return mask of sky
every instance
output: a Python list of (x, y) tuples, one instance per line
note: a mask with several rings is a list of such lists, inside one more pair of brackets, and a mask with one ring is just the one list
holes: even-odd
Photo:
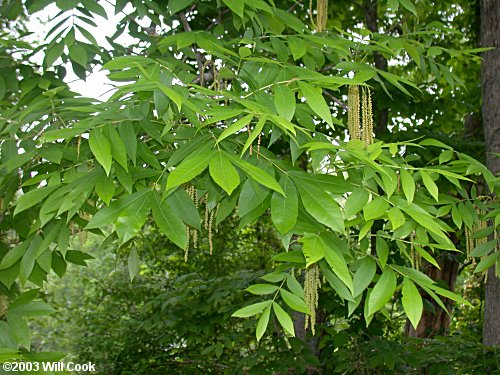
[[(106, 78), (107, 71), (100, 70), (100, 66), (96, 66), (91, 74), (87, 77), (86, 81), (79, 79), (72, 71), (71, 64), (66, 65), (67, 74), (65, 80), (73, 91), (77, 92), (84, 96), (94, 98), (101, 100), (105, 100), (112, 95), (110, 81)], [(45, 9), (39, 12), (28, 21), (28, 29), (33, 31), (32, 40), (41, 44), (46, 43), (45, 37), (51, 28), (59, 22), (63, 16), (55, 18), (59, 11), (55, 4), (52, 4)], [(99, 28), (97, 28), (81, 23), (95, 38), (101, 47), (111, 48), (105, 37), (114, 35), (115, 27), (118, 22), (123, 16), (123, 14), (115, 15), (113, 6), (106, 2), (99, 2), (105, 8), (108, 20), (96, 15), (94, 19)], [(123, 45), (128, 45), (134, 43), (135, 39), (131, 37), (125, 31), (116, 41)], [(41, 64), (43, 57), (43, 52), (40, 53), (34, 57), (37, 62)], [(81, 36), (77, 31), (76, 38), (83, 41), (89, 42)], [(128, 13), (131, 9), (127, 7), (123, 11)], [(59, 59), (55, 64), (59, 64), (63, 61)]]

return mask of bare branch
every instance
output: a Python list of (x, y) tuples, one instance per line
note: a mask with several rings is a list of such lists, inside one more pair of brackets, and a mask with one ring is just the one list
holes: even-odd
[(337, 98), (329, 92), (328, 91), (324, 89), (323, 92), (324, 96), (325, 95), (333, 101), (340, 106), (345, 110), (347, 111), (348, 110), (348, 106), (343, 102)]

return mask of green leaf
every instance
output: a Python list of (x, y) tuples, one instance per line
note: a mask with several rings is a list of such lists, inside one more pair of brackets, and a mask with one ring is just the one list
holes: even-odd
[(128, 269), (131, 282), (132, 281), (138, 273), (140, 268), (139, 267), (139, 260), (138, 253), (135, 247), (132, 247), (129, 254), (128, 261)]
[(308, 314), (310, 314), (309, 308), (307, 306), (304, 300), (303, 299), (288, 291), (284, 289), (280, 289), (280, 293), (285, 303), (291, 308), (296, 311)]
[(326, 262), (322, 261), (319, 263), (323, 274), (330, 285), (341, 298), (348, 301), (354, 302), (354, 298), (353, 298), (351, 293), (345, 285), (330, 269)]
[(279, 289), (277, 286), (269, 284), (255, 284), (245, 289), (245, 290), (253, 294), (258, 295), (263, 295), (270, 294), (275, 292)]
[(272, 259), (273, 261), (290, 262), (294, 263), (305, 264), (306, 262), (303, 252), (304, 251), (298, 250), (290, 250), (292, 251), (283, 252), (275, 255)]
[(298, 81), (299, 87), (309, 106), (317, 115), (328, 123), (333, 128), (333, 122), (331, 113), (329, 108), (322, 94), (321, 88), (317, 88), (307, 83), (302, 81)]
[(84, 68), (86, 68), (87, 67), (88, 57), (86, 49), (79, 44), (74, 44), (69, 47), (69, 55), (70, 59), (78, 64)]
[(230, 195), (238, 186), (240, 182), (240, 178), (238, 173), (229, 160), (226, 153), (219, 151), (210, 160), (209, 168), (210, 174), (214, 181), (226, 191)]
[(295, 94), (289, 87), (283, 84), (273, 86), (274, 92), (274, 102), (278, 115), (288, 121), (291, 121), (295, 113), (296, 107), (296, 103)]
[(112, 147), (111, 152), (112, 150), (112, 156), (125, 171), (128, 171), (127, 158), (127, 153), (125, 145), (120, 136), (118, 132), (114, 126), (107, 127), (109, 137)]
[(64, 44), (61, 42), (55, 44), (51, 47), (47, 49), (45, 53), (44, 64), (45, 68), (49, 68), (56, 62), (58, 58), (60, 58), (64, 51)]
[(21, 195), (18, 200), (14, 212), (14, 216), (25, 210), (34, 206), (40, 202), (51, 193), (55, 190), (60, 187), (58, 184), (54, 186), (46, 186), (34, 189), (25, 194)]
[(305, 55), (307, 51), (307, 45), (303, 38), (298, 37), (290, 36), (288, 38), (288, 43), (294, 60), (298, 60), (299, 59)]
[(287, 286), (291, 292), (302, 299), (304, 299), (304, 292), (302, 287), (293, 274), (289, 274), (286, 279)]
[(232, 12), (237, 14), (239, 17), (243, 18), (244, 14), (244, 9), (245, 1), (243, 0), (223, 0), (223, 1)]
[(365, 188), (361, 187), (356, 189), (355, 189), (347, 199), (345, 205), (344, 210), (346, 218), (348, 218), (360, 212), (367, 203), (369, 199), (369, 193)]
[(114, 194), (115, 190), (115, 185), (112, 178), (106, 176), (101, 169), (101, 173), (99, 176), (95, 186), (95, 190), (98, 195), (103, 201), (107, 205), (109, 206), (111, 200)]
[(491, 251), (496, 248), (498, 242), (497, 239), (494, 239), (490, 241), (479, 245), (474, 248), (470, 255), (474, 257), (478, 257), (487, 255)]
[(184, 9), (190, 5), (195, 1), (193, 0), (169, 0), (168, 5), (168, 9), (171, 15), (173, 15)]
[(384, 216), (388, 210), (390, 206), (388, 202), (384, 198), (377, 196), (370, 202), (364, 207), (363, 211), (364, 217), (366, 221), (373, 220), (377, 219)]
[(303, 244), (302, 250), (306, 260), (306, 266), (309, 266), (315, 263), (324, 258), (325, 254), (325, 244), (321, 241), (319, 236), (316, 234), (310, 234), (308, 233), (303, 236), (301, 240)]
[(19, 278), (22, 286), (25, 284), (34, 268), (36, 257), (36, 252), (39, 245), (41, 241), (41, 237), (37, 235), (31, 243), (29, 247), (22, 257), (20, 264), (19, 273)]
[(122, 140), (124, 144), (129, 158), (135, 167), (136, 163), (137, 145), (137, 138), (134, 127), (131, 122), (127, 121), (127, 122), (121, 124), (118, 128), (119, 133)]
[(422, 178), (422, 180), (425, 186), (433, 198), (438, 202), (438, 195), (439, 193), (437, 185), (435, 183), (429, 175), (428, 173), (423, 170), (420, 171)]
[(267, 116), (262, 116), (256, 124), (254, 129), (250, 135), (247, 139), (241, 153), (242, 157), (246, 151), (257, 137), (261, 134), (263, 128), (267, 120)]
[(289, 315), (282, 308), (278, 303), (274, 302), (271, 304), (273, 305), (273, 309), (280, 324), (287, 333), (293, 336), (295, 336), (295, 334), (293, 322)]
[(402, 6), (408, 10), (416, 16), (417, 16), (417, 10), (415, 6), (411, 0), (399, 0), (399, 2)]
[(301, 197), (302, 202), (307, 212), (315, 218), (319, 222), (338, 232), (344, 232), (344, 220), (342, 212), (336, 201), (326, 192), (315, 185), (303, 182), (304, 181), (295, 180), (298, 189)]
[(387, 265), (387, 260), (389, 257), (389, 247), (383, 238), (379, 236), (377, 236), (376, 240), (375, 245), (377, 252), (377, 256), (380, 262), (380, 264), (381, 268), (385, 268), (386, 263)]
[(261, 339), (267, 328), (269, 320), (271, 308), (271, 306), (267, 306), (264, 310), (257, 324), (256, 331), (256, 336), (258, 342)]
[(188, 157), (177, 166), (168, 176), (166, 190), (180, 185), (191, 180), (195, 177), (202, 173), (208, 166), (212, 157), (214, 156), (214, 150), (209, 150), (197, 155), (193, 157)]
[(22, 316), (27, 317), (32, 317), (48, 315), (54, 312), (55, 310), (47, 304), (43, 302), (33, 301), (35, 302), (31, 302), (24, 304), (17, 305), (14, 307), (8, 309), (8, 313)]
[(7, 253), (2, 259), (0, 266), (0, 271), (5, 270), (11, 267), (24, 255), (32, 240), (32, 238), (30, 238), (22, 242), (7, 252)]
[(97, 1), (93, 0), (82, 0), (82, 3), (86, 10), (87, 10), (106, 19), (107, 19), (107, 14), (105, 10)]
[(15, 342), (19, 344), (19, 346), (23, 347), (29, 350), (31, 345), (31, 331), (25, 318), (15, 314), (7, 313), (7, 321), (9, 325), (9, 330)]
[(376, 271), (376, 264), (374, 260), (370, 257), (366, 257), (362, 259), (361, 263), (356, 272), (353, 279), (353, 297), (357, 297), (359, 295), (369, 286), (375, 275)]
[(174, 193), (169, 196), (166, 200), (167, 203), (185, 224), (197, 229), (201, 231), (201, 221), (199, 212), (191, 198), (183, 188), (178, 188)]
[(347, 287), (352, 293), (354, 288), (353, 287), (353, 280), (350, 273), (343, 255), (341, 248), (347, 243), (343, 243), (339, 238), (335, 238), (334, 242), (332, 238), (328, 239), (322, 237), (320, 242), (324, 245), (325, 258), (328, 264), (335, 274)]
[(415, 192), (415, 182), (411, 174), (406, 169), (402, 168), (401, 167), (400, 172), (401, 182), (403, 190), (408, 202), (410, 205), (413, 201), (414, 196)]
[(250, 317), (262, 312), (265, 308), (270, 307), (273, 302), (272, 300), (268, 300), (268, 301), (261, 302), (246, 306), (238, 310), (231, 315), (233, 317), (238, 317), (243, 318)]
[(423, 305), (422, 298), (417, 288), (413, 282), (406, 276), (403, 281), (402, 294), (402, 304), (406, 314), (416, 331), (419, 322), (421, 318), (423, 311)]
[(217, 143), (219, 143), (224, 139), (237, 132), (248, 125), (250, 123), (254, 116), (254, 114), (249, 114), (229, 125), (222, 133), (217, 140)]
[(271, 201), (271, 216), (274, 224), (280, 233), (284, 235), (293, 229), (297, 221), (298, 213), (298, 198), (297, 193), (292, 181), (285, 175), (280, 181), (280, 184), (283, 189), (285, 196), (282, 195), (277, 192), (273, 193)]
[(110, 143), (108, 141), (101, 131), (97, 129), (93, 129), (90, 133), (89, 138), (89, 145), (92, 152), (96, 158), (98, 162), (102, 165), (108, 176), (109, 176), (111, 168), (112, 162), (112, 156)]
[(415, 244), (415, 249), (420, 255), (420, 256), (428, 262), (435, 266), (435, 267), (439, 269), (441, 268), (435, 259), (426, 251), (421, 247), (416, 245)]
[(390, 267), (386, 267), (383, 273), (371, 292), (368, 302), (368, 315), (372, 315), (383, 307), (390, 300), (394, 293), (396, 289), (397, 285), (397, 279), (394, 273)]
[(263, 170), (249, 163), (248, 162), (233, 155), (226, 153), (230, 159), (232, 163), (239, 167), (254, 180), (260, 184), (278, 192), (283, 195), (285, 195), (283, 190), (274, 177), (273, 177)]
[(179, 111), (181, 110), (184, 100), (183, 96), (173, 89), (161, 83), (158, 83), (158, 88), (168, 97), (175, 103)]
[(155, 193), (151, 200), (151, 205), (154, 219), (160, 230), (176, 245), (183, 249), (187, 248), (188, 242), (186, 231), (186, 227), (182, 221), (166, 203), (161, 203), (161, 198), (159, 193)]
[(394, 230), (404, 225), (405, 221), (405, 217), (401, 210), (397, 207), (395, 206), (390, 209), (387, 213), (387, 214), (392, 226), (393, 231)]
[(150, 193), (150, 189), (144, 189), (131, 195), (125, 196), (119, 199), (112, 202), (109, 207), (105, 207), (101, 209), (94, 215), (85, 228), (86, 229), (92, 229), (101, 228), (114, 223), (118, 218), (121, 212), (139, 200), (142, 200), (144, 196)]
[(456, 205), (453, 205), (452, 209), (451, 207), (451, 217), (453, 220), (453, 222), (457, 227), (459, 230), (462, 226), (462, 216)]
[(486, 270), (494, 264), (499, 257), (500, 256), (500, 252), (496, 252), (494, 253), (489, 255), (483, 258), (477, 265), (474, 271), (476, 273), (482, 272)]
[(145, 223), (149, 214), (150, 204), (149, 194), (143, 194), (137, 199), (125, 208), (121, 210), (116, 220), (115, 227), (120, 243), (124, 243), (138, 234), (142, 227)]

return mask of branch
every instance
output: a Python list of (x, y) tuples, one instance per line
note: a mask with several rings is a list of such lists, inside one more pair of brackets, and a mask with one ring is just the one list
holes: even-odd
[(327, 90), (323, 89), (323, 94), (325, 95), (333, 101), (340, 106), (346, 111), (348, 111), (348, 106), (343, 102), (337, 98), (329, 92)]
[[(204, 78), (203, 80), (205, 66), (207, 66), (207, 60), (204, 54), (199, 51), (193, 43), (192, 48), (193, 52), (195, 53), (199, 72), (198, 77), (194, 81), (194, 83), (199, 83), (203, 85)], [(184, 31), (189, 32), (193, 31), (187, 19), (185, 12), (179, 12), (179, 16), (182, 26), (183, 24)], [(192, 6), (189, 11), (195, 10)]]
[(212, 21), (210, 25), (208, 26), (206, 30), (208, 31), (215, 27), (217, 25), (222, 23), (222, 17), (229, 12), (230, 12), (230, 10), (229, 8), (225, 8), (223, 9), (219, 9), (219, 13), (216, 19)]

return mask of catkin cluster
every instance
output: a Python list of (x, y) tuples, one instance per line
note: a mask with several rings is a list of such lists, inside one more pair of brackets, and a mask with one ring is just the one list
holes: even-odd
[(361, 140), (361, 132), (360, 107), (360, 103), (359, 86), (353, 85), (349, 86), (348, 95), (348, 129), (350, 138), (352, 139)]
[[(192, 245), (195, 250), (198, 246), (198, 230), (194, 228), (190, 228), (189, 226), (186, 226), (187, 245), (185, 249), (184, 256), (185, 262), (188, 262), (189, 245), (192, 240)], [(194, 185), (189, 185), (185, 187), (187, 193), (197, 208), (199, 207), (200, 201), (198, 198), (197, 190)]]
[(317, 3), (317, 10), (316, 27), (316, 31), (318, 32), (322, 32), (326, 30), (326, 26), (328, 14), (328, 0), (318, 0)]
[(373, 117), (372, 102), (371, 93), (369, 88), (363, 87), (362, 106), (362, 135), (365, 146), (370, 146), (373, 142)]
[(363, 140), (366, 146), (373, 144), (373, 114), (371, 93), (369, 88), (363, 88), (362, 91), (361, 106), (360, 103), (360, 91), (359, 86), (355, 85), (349, 86), (348, 95), (348, 130), (351, 139)]
[(421, 254), (417, 251), (415, 250), (414, 241), (415, 236), (414, 231), (410, 236), (410, 255), (412, 267), (413, 269), (420, 270), (422, 263)]
[(7, 305), (7, 297), (3, 295), (0, 295), (0, 319), (4, 316), (8, 306)]
[(318, 298), (319, 296), (318, 291), (321, 285), (320, 272), (317, 263), (306, 268), (305, 274), (304, 287), (304, 295), (306, 304), (310, 311), (310, 315), (306, 315), (305, 320), (305, 329), (307, 329), (310, 325), (313, 336), (315, 333), (316, 313), (316, 309), (318, 305)]
[[(468, 258), (471, 257), (471, 253), (474, 248), (478, 246), (487, 242), (489, 238), (485, 237), (479, 238), (474, 239), (474, 234), (482, 230), (487, 228), (487, 221), (481, 219), (477, 219), (479, 220), (473, 224), (472, 228), (465, 226), (466, 248)], [(486, 214), (480, 210), (477, 211), (479, 217)]]

